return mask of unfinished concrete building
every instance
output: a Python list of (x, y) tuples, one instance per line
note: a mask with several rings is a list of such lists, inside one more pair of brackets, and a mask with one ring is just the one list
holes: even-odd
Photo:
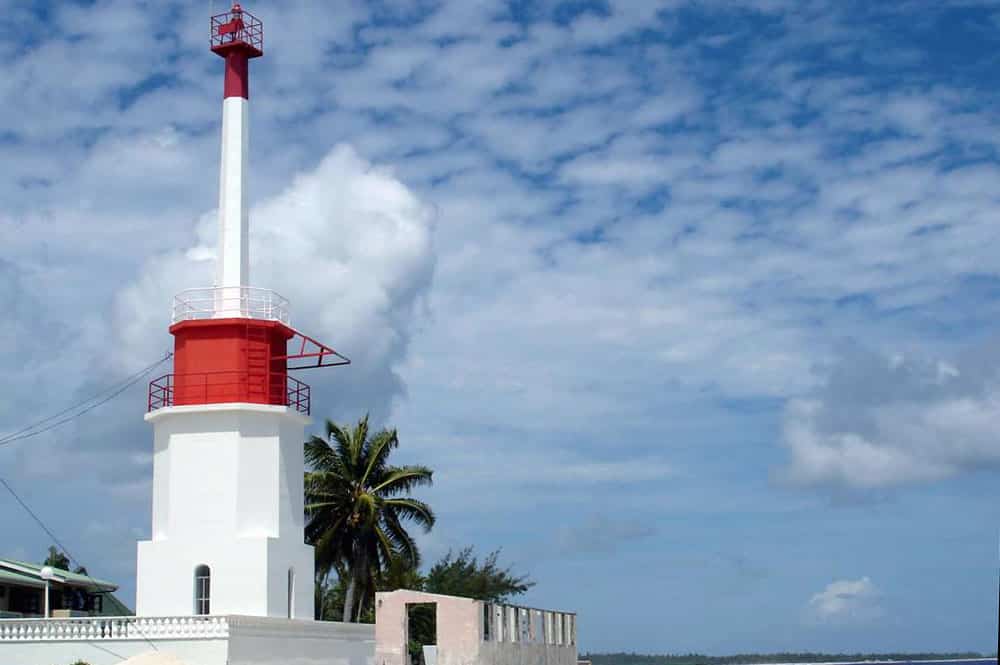
[[(376, 594), (377, 619), (375, 631), (375, 665), (422, 665), (453, 665), (577, 665), (576, 617), (574, 613), (544, 610), (413, 591), (401, 590)], [(426, 644), (421, 644), (422, 653), (414, 654), (411, 631), (413, 612), (417, 607), (434, 617), (434, 638)]]

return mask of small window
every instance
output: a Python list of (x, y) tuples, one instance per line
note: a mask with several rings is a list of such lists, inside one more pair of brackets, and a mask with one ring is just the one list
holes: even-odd
[(210, 614), (210, 594), (211, 590), (210, 579), (211, 575), (209, 566), (204, 565), (199, 565), (195, 571), (195, 615), (206, 615)]

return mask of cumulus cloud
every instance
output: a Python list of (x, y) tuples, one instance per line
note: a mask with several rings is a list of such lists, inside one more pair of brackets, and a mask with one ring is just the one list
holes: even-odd
[(872, 489), (943, 479), (959, 474), (1000, 467), (1000, 443), (994, 426), (1000, 416), (1000, 365), (992, 354), (972, 352), (954, 361), (925, 359), (901, 354), (889, 356), (856, 349), (844, 353), (832, 370), (826, 384), (814, 397), (791, 400), (786, 407), (782, 438), (792, 457), (782, 475), (796, 484)]
[[(353, 367), (309, 374), (318, 414), (349, 418), (368, 407), (384, 413), (405, 387), (412, 394), (390, 414), (407, 442), (401, 452), (437, 469), (433, 498), (449, 545), (511, 520), (509, 543), (614, 505), (631, 505), (643, 522), (675, 505), (648, 499), (696, 482), (707, 498), (686, 503), (686, 510), (756, 510), (768, 501), (719, 476), (721, 465), (740, 460), (741, 480), (761, 474), (770, 425), (786, 401), (786, 441), (798, 441), (788, 475), (799, 483), (874, 486), (941, 477), (988, 465), (981, 445), (970, 459), (929, 453), (874, 416), (891, 412), (887, 399), (856, 405), (818, 385), (835, 336), (850, 335), (879, 347), (936, 349), (996, 318), (996, 136), (985, 91), (936, 68), (938, 43), (878, 19), (882, 5), (779, 0), (718, 2), (620, 0), (601, 8), (551, 1), (516, 12), (499, 0), (329, 5), (295, 0), (261, 8), (268, 31), (269, 56), (255, 63), (252, 107), (253, 281), (290, 297), (294, 325), (352, 356)], [(169, 300), (178, 288), (210, 284), (218, 145), (219, 60), (204, 51), (204, 6), (168, 0), (153, 15), (125, 0), (103, 0), (42, 15), (11, 6), (11, 31), (0, 25), (0, 51), (10, 56), (0, 79), (9, 106), (0, 121), (0, 154), (10, 175), (0, 183), (0, 234), (3, 244), (0, 366), (8, 380), (0, 417), (7, 428), (71, 402), (95, 380), (132, 370), (168, 348)], [(141, 421), (142, 385), (52, 441), (18, 448), (50, 467), (74, 468), (45, 486), (44, 502), (130, 506), (129, 524), (147, 524), (147, 508), (116, 493), (147, 501), (149, 431)], [(860, 66), (873, 52), (896, 57), (907, 43), (921, 50), (915, 65)], [(934, 397), (985, 404), (982, 389), (957, 388)], [(346, 151), (326, 155), (341, 140), (375, 163), (394, 165), (397, 177)], [(132, 35), (155, 33), (156, 47), (139, 53)], [(423, 325), (419, 313), (424, 292), (435, 316)], [(429, 211), (420, 201), (435, 203), (432, 249)], [(951, 363), (966, 379), (975, 363)], [(73, 79), (84, 51), (89, 70)], [(928, 337), (927, 321), (949, 333)], [(919, 414), (929, 397), (909, 399)]]
[[(366, 162), (350, 146), (342, 145), (332, 150), (314, 169), (297, 174), (285, 189), (251, 209), (251, 285), (277, 290), (290, 300), (292, 326), (348, 355), (354, 363), (337, 373), (349, 373), (349, 388), (336, 393), (336, 413), (352, 414), (369, 409), (382, 417), (405, 388), (396, 368), (404, 359), (420, 302), (430, 285), (434, 263), (431, 239), (433, 212), (390, 172)], [(115, 308), (121, 362), (133, 366), (156, 355), (170, 340), (164, 335), (169, 323), (171, 299), (180, 289), (211, 286), (215, 254), (216, 218), (214, 213), (202, 216), (193, 242), (187, 248), (152, 257), (134, 281), (120, 289)], [(317, 371), (305, 378), (330, 397), (334, 388), (346, 383)], [(318, 408), (332, 408), (326, 402)]]
[(811, 618), (822, 623), (872, 619), (882, 615), (883, 611), (880, 605), (881, 594), (868, 576), (855, 580), (838, 580), (827, 585), (824, 590), (813, 595), (808, 602), (808, 610)]

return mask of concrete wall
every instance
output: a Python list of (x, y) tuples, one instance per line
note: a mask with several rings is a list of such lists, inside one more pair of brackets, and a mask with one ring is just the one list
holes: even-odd
[[(375, 633), (375, 665), (408, 665), (407, 640), (407, 605), (431, 603), (436, 604), (437, 650), (437, 665), (576, 665), (577, 653), (575, 632), (576, 614), (490, 604), (468, 599), (409, 591), (397, 591), (376, 594), (377, 619)], [(487, 631), (487, 616), (490, 622)]]
[[(244, 404), (167, 407), (146, 415), (154, 427), (154, 458), (152, 539), (138, 544), (136, 613), (141, 616), (176, 616), (194, 613), (195, 569), (204, 564), (211, 569), (211, 613), (277, 617), (312, 618), (314, 597), (312, 586), (314, 563), (313, 549), (303, 543), (303, 449), (305, 417), (286, 407)], [(291, 609), (288, 600), (289, 570), (294, 571), (295, 583)]]
[(230, 625), (229, 665), (373, 665), (375, 637), (375, 627), (369, 624), (350, 624), (329, 622), (282, 620), (251, 617), (231, 617)]
[(229, 635), (215, 638), (174, 638), (150, 637), (150, 642), (143, 639), (94, 639), (90, 641), (67, 638), (44, 640), (31, 638), (15, 641), (0, 641), (0, 665), (68, 665), (79, 660), (95, 665), (118, 665), (123, 659), (155, 650), (174, 655), (187, 665), (373, 665), (375, 634), (374, 626), (367, 624), (356, 625), (328, 622), (285, 620), (261, 617), (225, 616)]
[[(0, 662), (4, 665), (69, 665), (79, 660), (95, 665), (117, 665), (124, 659), (149, 652), (153, 650), (148, 642), (140, 640), (89, 641), (48, 641), (0, 642)], [(187, 665), (227, 665), (227, 642), (226, 638), (209, 640), (154, 640), (158, 650), (174, 655)]]

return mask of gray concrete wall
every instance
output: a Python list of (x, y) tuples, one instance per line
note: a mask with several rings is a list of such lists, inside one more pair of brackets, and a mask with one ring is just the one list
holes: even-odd
[(229, 618), (230, 635), (227, 665), (373, 665), (375, 627), (370, 624), (354, 624), (241, 616)]

